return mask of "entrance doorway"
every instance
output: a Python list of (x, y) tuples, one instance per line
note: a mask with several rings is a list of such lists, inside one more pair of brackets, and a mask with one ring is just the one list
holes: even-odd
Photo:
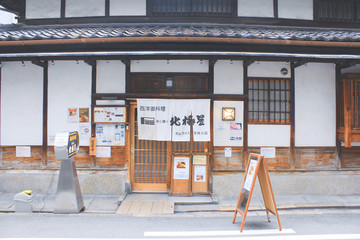
[(151, 140), (138, 140), (137, 104), (136, 101), (130, 104), (131, 143), (130, 166), (130, 179), (132, 187), (132, 191), (162, 191), (166, 192), (169, 191), (171, 184), (171, 164), (173, 156), (177, 154), (185, 154), (189, 155), (198, 154), (202, 154), (210, 152), (211, 142), (196, 142), (192, 140), (188, 142), (155, 141)]

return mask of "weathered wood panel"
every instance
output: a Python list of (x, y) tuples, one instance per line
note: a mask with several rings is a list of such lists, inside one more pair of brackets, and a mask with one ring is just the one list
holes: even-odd
[(127, 165), (126, 156), (126, 148), (123, 146), (115, 146), (111, 147), (111, 158), (96, 158), (96, 168), (123, 168)]
[(231, 147), (232, 149), (232, 156), (230, 157), (225, 157), (225, 147), (214, 147), (213, 162), (213, 170), (239, 170), (244, 169), (243, 166), (243, 147)]
[(307, 147), (303, 148), (296, 148), (295, 151), (296, 156), (295, 163), (295, 168), (298, 169), (305, 169), (309, 170), (316, 169), (335, 169), (337, 164), (336, 163), (336, 159), (337, 155), (335, 147)]
[[(276, 147), (275, 150), (275, 158), (265, 158), (267, 165), (269, 169), (289, 169), (290, 167), (290, 148), (278, 147)], [(260, 154), (261, 150), (259, 147), (257, 148), (249, 148), (249, 154), (252, 153)]]
[[(89, 148), (87, 147), (80, 147), (78, 153), (74, 156), (76, 167), (79, 168), (91, 168), (91, 160), (89, 154)], [(48, 159), (47, 168), (60, 168), (61, 163), (61, 159), (56, 159), (55, 156), (54, 147), (49, 147), (48, 150)]]
[(342, 146), (340, 155), (341, 161), (341, 167), (344, 168), (360, 168), (360, 147), (355, 147), (347, 148), (343, 147)]
[(31, 157), (16, 157), (16, 146), (2, 146), (1, 149), (0, 167), (4, 169), (12, 168), (19, 169), (25, 169), (38, 168), (42, 167), (42, 146), (31, 146)]

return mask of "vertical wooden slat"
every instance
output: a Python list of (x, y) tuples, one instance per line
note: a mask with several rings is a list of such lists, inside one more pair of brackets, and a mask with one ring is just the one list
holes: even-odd
[(48, 148), (48, 63), (46, 60), (43, 69), (43, 138), (42, 143), (43, 141), (42, 152), (42, 162), (45, 167), (47, 166), (48, 152), (47, 154)]

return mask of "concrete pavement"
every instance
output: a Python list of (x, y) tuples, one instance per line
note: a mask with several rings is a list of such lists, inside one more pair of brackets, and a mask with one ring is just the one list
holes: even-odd
[[(149, 216), (154, 215), (158, 216), (163, 214), (169, 216), (169, 214), (179, 213), (233, 211), (237, 201), (235, 198), (229, 199), (218, 199), (215, 195), (209, 196), (177, 197), (170, 196), (166, 193), (131, 193), (133, 194), (109, 195), (104, 195), (84, 194), (83, 196), (85, 207), (84, 213), (109, 214), (119, 214), (137, 216)], [(311, 195), (304, 194), (300, 195), (275, 195), (275, 199), (278, 209), (292, 209), (315, 208), (342, 208), (347, 207), (356, 208), (360, 208), (360, 195)], [(33, 192), (33, 200), (32, 204), (34, 213), (49, 213), (53, 212), (55, 199), (56, 194), (42, 194)], [(16, 193), (10, 193), (0, 192), (0, 212), (15, 212), (15, 203), (13, 199)], [(263, 201), (261, 196), (253, 196), (250, 203), (250, 210), (260, 210), (264, 209)]]

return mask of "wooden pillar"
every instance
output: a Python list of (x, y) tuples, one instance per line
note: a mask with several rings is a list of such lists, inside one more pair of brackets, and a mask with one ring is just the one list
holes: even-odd
[[(96, 60), (85, 60), (85, 64), (86, 63), (92, 67), (91, 87), (91, 113), (92, 111), (91, 118), (91, 137), (96, 137), (96, 126), (94, 123), (94, 118), (95, 114), (94, 113), (94, 109), (96, 105), (96, 101), (95, 94), (96, 96), (97, 78), (97, 64)], [(94, 168), (96, 165), (96, 156), (90, 156), (91, 164)], [(89, 148), (89, 152), (90, 154), (90, 150)]]
[(48, 63), (47, 61), (31, 60), (32, 64), (36, 65), (43, 68), (43, 127), (42, 148), (42, 165), (43, 167), (47, 167), (48, 153), (47, 155), (48, 149)]
[(295, 67), (296, 69), (295, 63), (291, 62), (291, 70), (290, 89), (290, 161), (289, 163), (290, 169), (295, 169), (295, 160), (296, 156), (295, 149)]
[(248, 68), (253, 62), (254, 61), (247, 60), (243, 62), (243, 95), (246, 96), (244, 103), (244, 107), (243, 132), (243, 157), (242, 168), (245, 169), (247, 165), (246, 166), (246, 162), (248, 158), (248, 114), (249, 110), (248, 108), (249, 104), (248, 91)]
[(345, 81), (343, 81), (344, 99), (344, 137), (345, 147), (351, 147), (351, 137), (352, 119), (352, 113), (351, 102), (352, 96), (351, 85), (351, 81), (349, 80)]
[(43, 165), (46, 167), (47, 166), (48, 154), (47, 155), (48, 149), (48, 62), (44, 62), (43, 73), (43, 153), (42, 157), (43, 161)]

